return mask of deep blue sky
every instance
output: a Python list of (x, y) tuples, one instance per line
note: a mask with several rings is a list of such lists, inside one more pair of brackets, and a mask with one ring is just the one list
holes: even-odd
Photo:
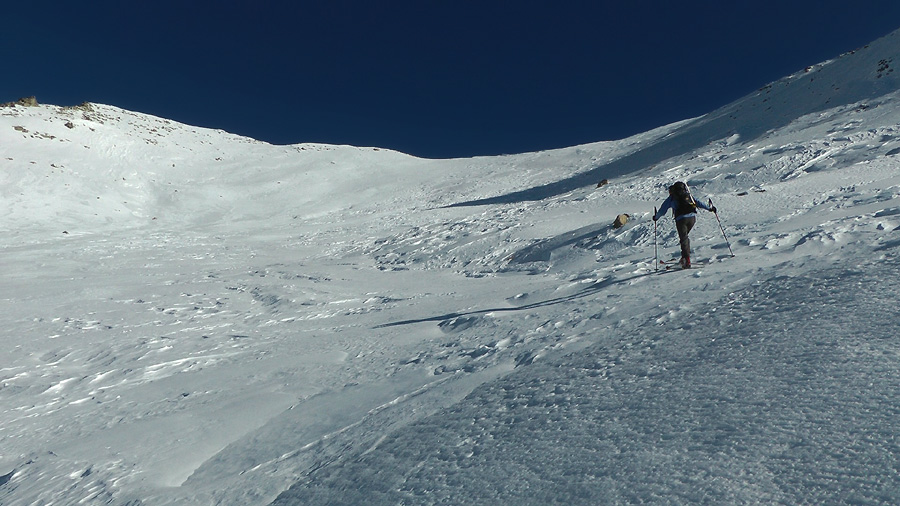
[(427, 158), (524, 152), (619, 138), (711, 111), (787, 74), (857, 48), (900, 27), (900, 1), (591, 1), (348, 1), (334, 0), (312, 1), (34, 1), (4, 9), (0, 41), (0, 102), (34, 94), (42, 104), (72, 105), (85, 101), (104, 103), (200, 126), (218, 128), (277, 144), (312, 142), (387, 147)]

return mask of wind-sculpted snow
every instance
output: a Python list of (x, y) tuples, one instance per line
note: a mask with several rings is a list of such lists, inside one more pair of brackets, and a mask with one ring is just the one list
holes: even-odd
[[(897, 504), (900, 500), (896, 455), (898, 253), (900, 249), (900, 74), (889, 72), (898, 51), (896, 33), (867, 48), (790, 76), (718, 111), (626, 139), (537, 153), (455, 160), (424, 160), (377, 148), (307, 144), (277, 146), (103, 105), (0, 108), (0, 252), (4, 265), (0, 317), (0, 504), (222, 505), (307, 504), (548, 504), (660, 503)], [(695, 270), (657, 270), (657, 262), (678, 256), (678, 237), (670, 216), (655, 223), (649, 217), (674, 180), (687, 181), (696, 198), (713, 200), (719, 216), (702, 211), (691, 234)], [(632, 217), (621, 229), (610, 225), (623, 212)]]
[(482, 387), (456, 405), (397, 432), (364, 455), (316, 472), (280, 496), (274, 504), (340, 504), (644, 504), (648, 503), (891, 504), (896, 500), (900, 483), (895, 459), (900, 449), (900, 383), (900, 344), (895, 327), (900, 318), (900, 266), (871, 263), (849, 269), (812, 270), (798, 277), (778, 276), (711, 303), (685, 308), (676, 315), (649, 315), (646, 323), (616, 328), (594, 335), (595, 345), (567, 356), (537, 364)]

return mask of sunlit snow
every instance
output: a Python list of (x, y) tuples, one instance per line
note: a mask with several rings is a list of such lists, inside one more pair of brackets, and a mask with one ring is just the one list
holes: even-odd
[[(0, 304), (0, 503), (5, 505), (324, 504), (895, 504), (900, 502), (900, 303), (900, 72), (900, 31), (861, 49), (800, 71), (719, 110), (629, 138), (545, 152), (468, 159), (426, 160), (379, 148), (304, 144), (278, 146), (99, 104), (0, 108), (0, 250), (4, 267)], [(663, 261), (678, 254), (677, 236), (670, 216), (659, 222), (656, 237), (650, 216), (675, 180), (688, 181), (696, 197), (714, 201), (735, 256), (731, 255), (715, 215), (703, 211), (691, 236), (696, 266), (689, 271), (656, 269), (655, 244)], [(622, 212), (632, 217), (622, 229), (611, 225)]]

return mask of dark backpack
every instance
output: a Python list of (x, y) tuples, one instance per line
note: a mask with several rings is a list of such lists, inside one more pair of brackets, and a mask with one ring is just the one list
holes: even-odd
[(689, 189), (685, 183), (679, 181), (673, 184), (669, 189), (670, 195), (672, 196), (674, 207), (674, 213), (677, 219), (677, 217), (696, 212), (697, 205), (690, 193)]

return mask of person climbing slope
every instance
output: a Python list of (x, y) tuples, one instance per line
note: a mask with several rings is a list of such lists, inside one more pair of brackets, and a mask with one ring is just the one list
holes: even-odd
[(697, 207), (716, 213), (716, 206), (709, 206), (693, 199), (687, 186), (684, 182), (678, 181), (669, 187), (669, 195), (654, 215), (652, 220), (657, 221), (660, 217), (665, 216), (670, 208), (672, 209), (680, 241), (681, 253), (680, 265), (684, 268), (690, 268), (691, 264), (690, 256), (691, 252), (689, 234), (696, 221), (696, 211)]

